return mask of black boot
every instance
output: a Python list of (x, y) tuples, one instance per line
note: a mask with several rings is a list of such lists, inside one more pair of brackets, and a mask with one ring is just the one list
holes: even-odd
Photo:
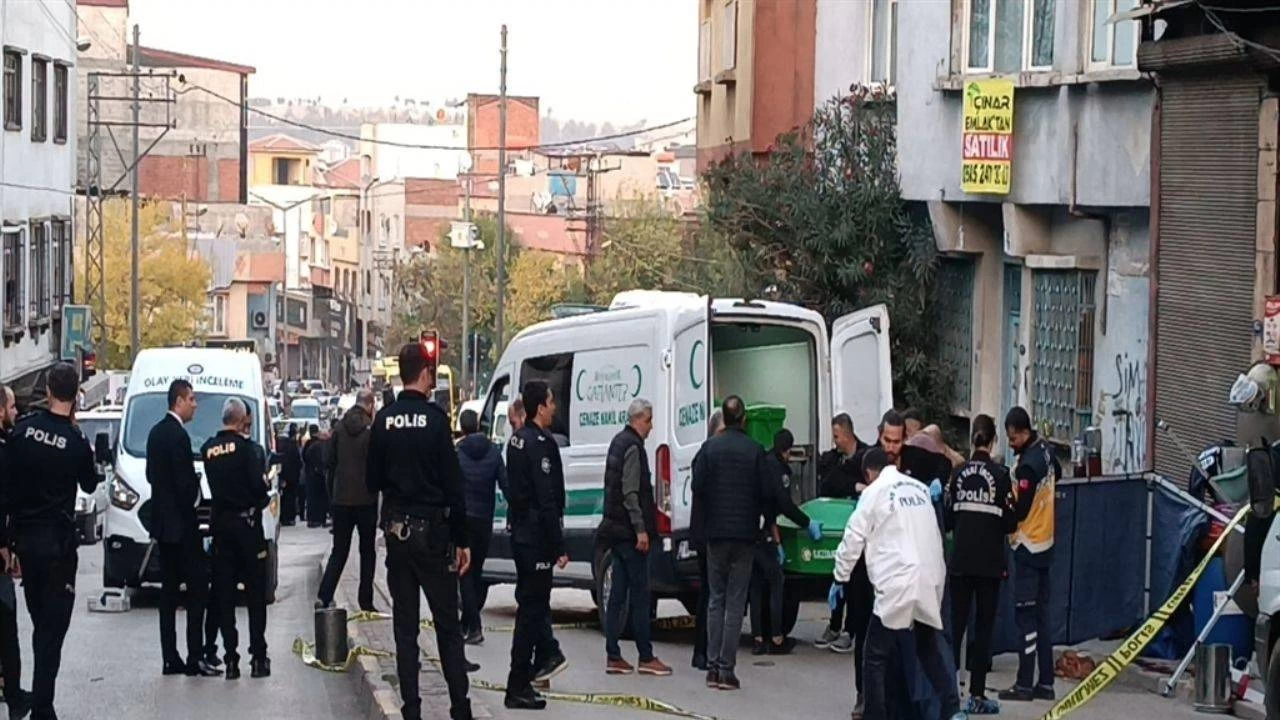
[(256, 657), (251, 660), (251, 678), (262, 678), (269, 677), (271, 673), (270, 661), (268, 657), (264, 656), (260, 657)]
[(232, 659), (228, 659), (225, 668), (225, 678), (228, 680), (235, 680), (241, 678), (241, 672), (238, 665), (238, 660)]

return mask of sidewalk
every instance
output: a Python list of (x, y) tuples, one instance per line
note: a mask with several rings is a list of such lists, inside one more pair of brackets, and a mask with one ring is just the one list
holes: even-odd
[[(398, 678), (394, 654), (395, 646), (390, 619), (364, 622), (351, 622), (347, 628), (351, 647), (361, 646), (388, 652), (386, 657), (360, 656), (351, 674), (364, 720), (402, 720)], [(446, 683), (438, 667), (424, 659), (419, 679), (423, 718), (429, 720), (448, 720), (450, 703)], [(335, 595), (335, 603), (353, 613), (358, 608), (359, 558), (354, 543)], [(380, 534), (377, 543), (377, 561), (375, 577), (375, 605), (382, 612), (391, 614), (391, 602), (386, 583), (384, 539)], [(424, 656), (435, 658), (438, 654), (433, 630), (423, 630), (418, 637)], [(486, 705), (478, 701), (474, 688), (471, 693), (474, 718), (493, 718)], [(430, 616), (424, 596), (421, 604), (423, 616)], [(321, 573), (328, 558), (327, 552), (320, 564)]]

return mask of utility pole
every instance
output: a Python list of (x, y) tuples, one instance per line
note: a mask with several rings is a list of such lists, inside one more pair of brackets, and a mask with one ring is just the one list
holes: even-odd
[(289, 370), (288, 357), (289, 353), (288, 282), (289, 277), (288, 256), (288, 210), (282, 210), (282, 220), (283, 232), (281, 245), (282, 267), (281, 298), (281, 305), (284, 321), (281, 336), (281, 347), (279, 373), (282, 384), (287, 382), (289, 378)]
[(507, 102), (507, 27), (504, 23), (501, 28), (500, 60), (499, 137), (497, 234), (496, 261), (497, 265), (496, 282), (497, 286), (495, 336), (499, 353), (505, 346), (504, 319), (504, 305), (506, 282), (505, 253), (505, 193)]
[(141, 349), (139, 317), (140, 313), (140, 270), (139, 247), (139, 177), (138, 173), (139, 153), (140, 91), (139, 57), (140, 30), (138, 24), (133, 25), (132, 62), (132, 146), (133, 162), (131, 172), (131, 282), (130, 337), (131, 360), (137, 356)]
[[(464, 278), (462, 324), (461, 386), (464, 393), (469, 392), (469, 356), (470, 350), (469, 329), (469, 300), (471, 289), (471, 258), (473, 240), (468, 236), (468, 246), (464, 251)], [(468, 223), (472, 223), (471, 200), (471, 173), (468, 167), (464, 188), (464, 220)]]

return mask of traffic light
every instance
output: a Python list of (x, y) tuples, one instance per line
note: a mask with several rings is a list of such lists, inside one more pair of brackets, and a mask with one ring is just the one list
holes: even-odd
[(435, 367), (439, 365), (440, 352), (446, 346), (443, 340), (439, 338), (437, 330), (423, 330), (420, 336), (420, 348), (423, 357), (431, 367)]
[(83, 383), (96, 374), (96, 355), (95, 351), (79, 347), (77, 353), (80, 377), (81, 382)]

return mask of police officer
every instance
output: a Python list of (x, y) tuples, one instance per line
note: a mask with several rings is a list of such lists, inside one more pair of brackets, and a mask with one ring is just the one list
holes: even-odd
[(435, 625), (443, 672), (449, 689), (452, 720), (472, 720), (458, 602), (458, 576), (467, 572), (470, 562), (461, 471), (451, 437), (450, 422), (442, 409), (427, 399), (435, 384), (435, 366), (422, 346), (410, 342), (399, 352), (399, 369), (405, 387), (396, 400), (379, 411), (370, 429), (366, 479), (371, 494), (383, 493), (382, 527), (385, 532), (387, 581), (391, 597), (398, 672), (405, 720), (419, 720), (422, 714), (419, 693), (420, 650), (418, 645), (420, 593), (425, 592)]
[(92, 448), (72, 420), (79, 387), (78, 369), (62, 361), (50, 369), (47, 386), (49, 409), (27, 417), (18, 423), (7, 445), (11, 475), (7, 479), (12, 505), (14, 546), (21, 559), (24, 578), (23, 587), (33, 626), (34, 665), (32, 699), (35, 719), (56, 718), (53, 702), (62, 649), (74, 607), (77, 566), (77, 541), (74, 529), (74, 505), (78, 487), (91, 494), (100, 481)]
[(1001, 582), (1006, 573), (1006, 537), (1016, 526), (1012, 487), (1007, 468), (993, 460), (991, 452), (996, 440), (995, 420), (987, 415), (978, 415), (972, 422), (972, 458), (953, 475), (945, 492), (944, 515), (947, 529), (952, 531), (954, 545), (949, 570), (951, 576), (953, 649), (957, 666), (972, 609), (975, 617), (968, 656), (970, 697), (965, 711), (970, 714), (998, 714), (1000, 704), (986, 696), (986, 675), (988, 670)]
[(535, 380), (525, 384), (521, 398), (529, 420), (509, 441), (507, 455), (510, 518), (512, 526), (512, 552), (517, 571), (516, 598), (518, 605), (511, 656), (511, 665), (504, 703), (508, 709), (544, 709), (547, 703), (532, 687), (532, 680), (547, 680), (567, 667), (567, 661), (559, 649), (539, 667), (532, 662), (535, 645), (544, 641), (550, 615), (549, 606), (553, 564), (563, 569), (568, 563), (563, 540), (563, 515), (565, 500), (563, 469), (557, 442), (549, 430), (556, 413), (555, 398), (545, 382)]
[(230, 398), (224, 402), (222, 414), (223, 429), (205, 442), (201, 452), (212, 495), (212, 521), (214, 540), (214, 586), (221, 596), (216, 599), (225, 648), (226, 678), (231, 681), (240, 677), (235, 607), (237, 583), (244, 583), (250, 630), (251, 677), (260, 678), (270, 676), (270, 665), (265, 638), (266, 613), (265, 586), (266, 543), (261, 529), (262, 511), (269, 502), (264, 476), (263, 454), (256, 444), (244, 436), (250, 421), (244, 402), (236, 398)]
[[(4, 697), (11, 717), (21, 718), (31, 711), (31, 694), (20, 688), (21, 664), (17, 619), (17, 602), (13, 575), (20, 573), (17, 558), (11, 551), (8, 533), (10, 509), (4, 489), (0, 491), (0, 563), (0, 623), (0, 675), (4, 681)], [(17, 419), (17, 410), (13, 391), (7, 386), (0, 386), (0, 476), (0, 483), (12, 482), (7, 459), (7, 441)]]

